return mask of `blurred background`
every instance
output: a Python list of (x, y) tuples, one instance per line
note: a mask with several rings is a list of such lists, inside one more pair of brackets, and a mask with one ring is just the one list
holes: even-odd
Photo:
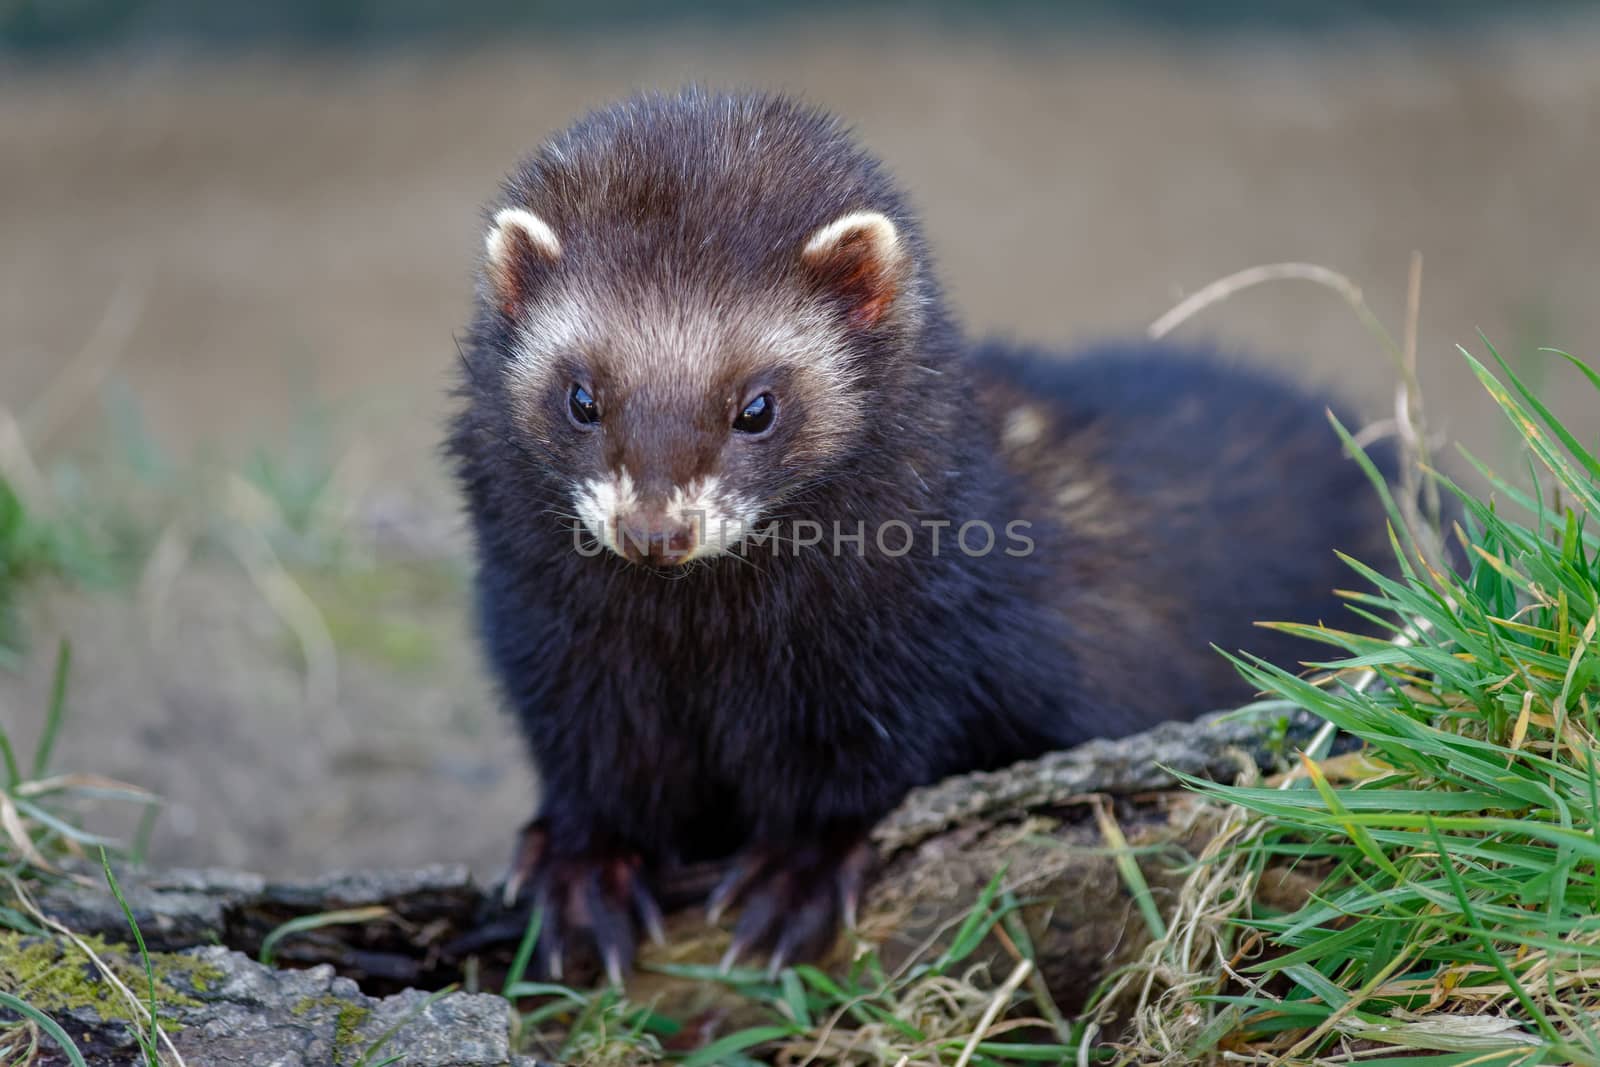
[[(120, 0), (0, 0), (0, 723), (23, 750), (43, 731), (57, 673), (67, 680), (57, 765), (122, 778), (168, 798), (146, 835), (152, 861), (304, 874), (337, 866), (463, 862), (493, 873), (531, 807), (534, 784), (476, 660), (466, 620), (464, 547), (455, 498), (436, 451), (481, 236), (480, 208), (518, 157), (578, 114), (635, 89), (698, 82), (792, 90), (847, 117), (900, 177), (922, 211), (954, 303), (973, 329), (1060, 344), (1136, 332), (1213, 279), (1261, 262), (1309, 260), (1349, 275), (1393, 334), (1404, 332), (1411, 254), (1424, 255), (1418, 352), (1431, 429), (1500, 467), (1519, 468), (1504, 428), (1454, 346), (1485, 354), (1487, 337), (1590, 441), (1600, 437), (1600, 414), (1563, 404), (1572, 373), (1539, 346), (1595, 357), (1600, 344), (1600, 14), (1588, 3), (1482, 2), (986, 3), (599, 3)], [(1391, 413), (1396, 365), (1347, 304), (1327, 289), (1291, 282), (1247, 290), (1180, 328), (1344, 393), (1373, 421)]]

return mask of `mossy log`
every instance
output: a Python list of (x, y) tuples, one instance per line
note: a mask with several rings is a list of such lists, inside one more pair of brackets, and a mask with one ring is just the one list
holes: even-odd
[[(427, 994), (470, 975), (484, 989), (498, 988), (523, 920), (499, 906), (497, 887), (479, 885), (464, 869), (439, 867), (407, 872), (359, 872), (290, 883), (225, 871), (129, 872), (121, 877), (126, 897), (172, 993), (163, 1012), (174, 1043), (191, 1063), (312, 1065), (349, 1062), (398, 1024), (388, 1043), (414, 1067), (532, 1064), (512, 1054), (506, 1003), (493, 995), (456, 992), (430, 1001)], [(1076, 1010), (1107, 971), (1137, 954), (1148, 938), (1101, 829), (1106, 816), (1115, 820), (1158, 898), (1177, 888), (1181, 863), (1203, 846), (1210, 824), (1175, 778), (1176, 773), (1226, 780), (1276, 763), (1284, 751), (1308, 736), (1313, 724), (1233, 718), (1166, 725), (1136, 737), (1093, 743), (995, 772), (965, 775), (916, 792), (873, 832), (879, 863), (863, 905), (857, 936), (893, 962), (933, 941), (970, 907), (997, 871), (1028, 905), (1024, 913), (1040, 974), (1063, 1013)], [(663, 962), (716, 962), (728, 942), (726, 929), (707, 924), (698, 905), (669, 910), (666, 946), (645, 948), (628, 992), (675, 1017), (737, 1018), (749, 1011), (720, 986), (666, 978), (650, 969)], [(130, 1063), (137, 1047), (127, 1014), (107, 1013), (100, 989), (94, 997), (44, 1001), (96, 1064)], [(117, 901), (96, 885), (61, 883), (40, 894), (43, 910), (80, 936), (126, 942), (128, 928)], [(292, 919), (356, 908), (357, 916), (274, 938), (272, 968), (255, 962), (270, 934)], [(14, 984), (4, 953), (41, 953), (39, 940), (12, 939), (0, 944), (0, 989)], [(686, 900), (717, 872), (702, 871), (665, 895)], [(577, 960), (566, 978), (575, 985), (595, 980), (593, 961)], [(65, 961), (78, 950), (52, 939)], [(78, 953), (78, 977), (93, 973)]]

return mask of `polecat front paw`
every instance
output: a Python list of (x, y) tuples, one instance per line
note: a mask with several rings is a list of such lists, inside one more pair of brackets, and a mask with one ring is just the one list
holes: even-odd
[(661, 913), (643, 877), (643, 860), (637, 852), (623, 849), (597, 849), (565, 854), (552, 839), (544, 820), (535, 820), (523, 828), (515, 861), (505, 887), (507, 906), (513, 905), (528, 891), (534, 908), (543, 912), (538, 945), (539, 970), (552, 981), (561, 979), (566, 938), (570, 930), (588, 931), (609, 980), (620, 985), (634, 955), (638, 925), (658, 944), (663, 940)]
[(730, 945), (720, 965), (725, 971), (750, 950), (770, 949), (769, 971), (774, 974), (790, 961), (819, 958), (832, 946), (841, 922), (853, 929), (862, 885), (873, 854), (863, 834), (849, 834), (780, 845), (755, 846), (742, 853), (708, 900), (708, 915), (713, 923), (735, 903), (741, 908)]

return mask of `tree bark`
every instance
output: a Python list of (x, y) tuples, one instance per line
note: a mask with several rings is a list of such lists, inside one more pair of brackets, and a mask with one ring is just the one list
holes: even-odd
[[(191, 1063), (325, 1064), (401, 1022), (395, 1045), (417, 1067), (524, 1063), (511, 1057), (504, 1001), (457, 992), (422, 1006), (426, 993), (474, 973), (484, 989), (497, 989), (523, 921), (499, 907), (497, 888), (479, 886), (463, 868), (431, 868), (407, 872), (359, 872), (285, 884), (226, 871), (128, 872), (120, 881), (150, 950), (203, 963), (202, 980), (191, 981), (193, 968), (172, 970), (179, 991), (168, 1019), (183, 1026), (172, 1038)], [(1141, 950), (1149, 938), (1104, 831), (1112, 823), (1125, 838), (1159, 904), (1181, 882), (1180, 863), (1203, 847), (1213, 821), (1178, 783), (1178, 773), (1225, 781), (1270, 765), (1316, 727), (1307, 717), (1273, 725), (1261, 719), (1215, 719), (1167, 724), (1135, 737), (1093, 743), (998, 771), (961, 776), (915, 792), (872, 833), (879, 865), (863, 905), (857, 936), (893, 967), (910, 953), (939, 943), (1001, 869), (1006, 888), (1030, 904), (1021, 911), (1048, 994), (1067, 1016), (1080, 1008), (1101, 978)], [(666, 946), (645, 948), (627, 992), (669, 1016), (735, 1019), (750, 1008), (721, 986), (666, 978), (650, 968), (666, 962), (715, 963), (727, 946), (727, 930), (707, 925), (697, 905), (669, 912)], [(95, 879), (53, 886), (39, 896), (44, 912), (73, 932), (126, 943), (129, 932), (119, 906)], [(58, 1004), (60, 1020), (102, 1064), (136, 1050), (130, 1026), (90, 1009)], [(350, 909), (375, 909), (360, 918), (280, 936), (271, 968), (254, 962), (269, 935), (291, 919)], [(596, 978), (592, 961), (577, 960), (566, 981), (580, 986)], [(77, 950), (55, 938), (65, 958)]]

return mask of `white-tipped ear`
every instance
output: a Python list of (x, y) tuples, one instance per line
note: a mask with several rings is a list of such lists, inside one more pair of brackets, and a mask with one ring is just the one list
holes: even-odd
[(502, 308), (508, 314), (513, 314), (530, 295), (545, 270), (559, 261), (562, 251), (560, 241), (551, 227), (531, 211), (517, 207), (508, 207), (497, 212), (485, 237), (487, 275)]
[(889, 310), (905, 281), (911, 260), (897, 227), (888, 217), (878, 212), (862, 211), (849, 213), (820, 228), (806, 241), (801, 254), (802, 261), (815, 275), (824, 288), (845, 302), (851, 322), (860, 328), (869, 328), (877, 324)]
[(900, 245), (898, 230), (890, 219), (881, 213), (861, 211), (849, 213), (820, 228), (807, 241), (803, 254), (809, 262), (827, 258), (842, 246), (850, 244), (863, 244), (884, 254), (897, 254)]

